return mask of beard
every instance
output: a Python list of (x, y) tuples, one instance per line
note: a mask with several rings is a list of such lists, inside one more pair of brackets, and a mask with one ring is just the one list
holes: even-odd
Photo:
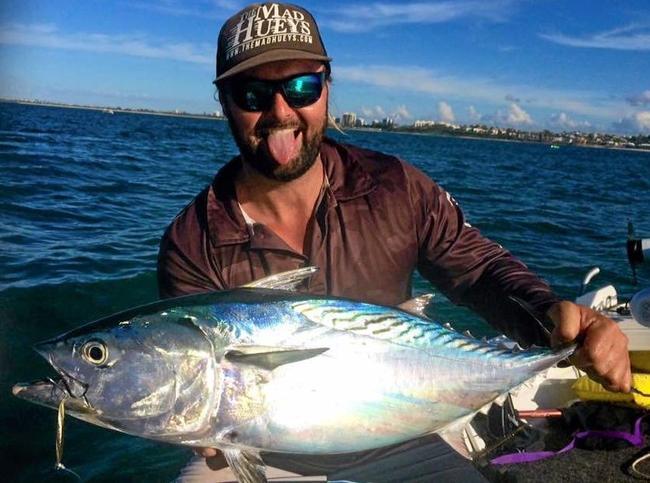
[[(260, 121), (256, 126), (253, 136), (247, 137), (240, 132), (234, 124), (229, 115), (228, 120), (231, 131), (242, 156), (245, 161), (258, 172), (270, 180), (285, 182), (295, 180), (307, 172), (314, 164), (318, 157), (322, 141), (327, 125), (327, 115), (325, 115), (322, 123), (310, 136), (305, 122), (285, 123), (280, 123), (274, 120)], [(286, 164), (280, 164), (270, 155), (264, 141), (270, 132), (281, 129), (292, 129), (302, 133), (302, 144), (296, 157)]]

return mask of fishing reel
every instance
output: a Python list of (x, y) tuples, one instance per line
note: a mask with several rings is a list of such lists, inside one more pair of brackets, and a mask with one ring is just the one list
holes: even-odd
[[(650, 238), (640, 238), (636, 237), (632, 223), (628, 221), (628, 238), (626, 247), (628, 259), (632, 272), (634, 285), (638, 284), (637, 271), (643, 266), (650, 266)], [(650, 326), (650, 287), (636, 293), (630, 301), (629, 306), (631, 314), (635, 320), (644, 325)]]
[[(587, 286), (600, 272), (599, 267), (594, 267), (585, 275), (576, 299), (577, 303), (590, 307), (611, 317), (619, 316), (624, 317), (631, 317), (640, 324), (650, 328), (650, 287), (640, 290), (631, 297), (621, 298), (612, 284), (595, 290), (587, 291)], [(628, 261), (632, 271), (633, 285), (650, 285), (650, 238), (641, 238), (636, 236), (632, 223), (628, 221), (628, 235), (626, 245)]]
[(647, 264), (650, 266), (650, 238), (638, 238), (635, 234), (632, 222), (628, 222), (628, 237), (626, 246), (628, 261), (632, 270), (633, 280), (634, 285), (638, 284), (637, 271), (642, 265)]

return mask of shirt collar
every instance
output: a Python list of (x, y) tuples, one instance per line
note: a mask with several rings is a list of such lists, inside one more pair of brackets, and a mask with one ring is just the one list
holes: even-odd
[(338, 201), (345, 201), (357, 198), (365, 195), (375, 189), (376, 183), (374, 179), (363, 166), (360, 161), (361, 151), (354, 149), (349, 146), (338, 143), (329, 138), (324, 137), (321, 147), (321, 158), (323, 162), (330, 189), (334, 197)]

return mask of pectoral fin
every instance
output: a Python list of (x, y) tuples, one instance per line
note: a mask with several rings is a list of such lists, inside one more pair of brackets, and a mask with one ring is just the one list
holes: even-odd
[(239, 483), (266, 483), (266, 467), (258, 452), (248, 451), (232, 448), (222, 450), (226, 461), (236, 477)]
[(275, 347), (251, 346), (241, 346), (227, 351), (224, 357), (228, 360), (235, 363), (255, 365), (267, 370), (272, 370), (282, 365), (302, 361), (320, 355), (329, 349), (327, 348), (301, 349), (292, 349), (288, 350)]

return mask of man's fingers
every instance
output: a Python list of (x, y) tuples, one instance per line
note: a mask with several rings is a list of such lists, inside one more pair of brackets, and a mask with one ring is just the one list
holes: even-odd
[(618, 364), (605, 374), (600, 374), (594, 371), (594, 369), (590, 367), (582, 367), (587, 373), (591, 379), (601, 384), (607, 390), (618, 392), (630, 392), (632, 385), (631, 369), (625, 364)]
[(628, 341), (615, 322), (592, 309), (565, 301), (554, 304), (550, 309), (547, 314), (555, 324), (551, 340), (553, 346), (572, 341), (578, 342), (579, 346), (571, 361), (578, 367), (588, 372), (593, 379), (599, 382), (606, 388), (611, 390), (628, 392), (631, 387), (631, 375), (628, 350)]
[(592, 367), (599, 372), (607, 372), (612, 362), (609, 356), (612, 349), (618, 339), (615, 336), (616, 326), (612, 327), (608, 324), (606, 318), (591, 324), (588, 331), (583, 332), (584, 337), (581, 346), (576, 352), (575, 356), (576, 364), (582, 367)]
[(196, 454), (205, 458), (208, 458), (216, 456), (219, 452), (217, 449), (213, 448), (208, 448), (202, 447), (204, 448), (194, 448), (194, 451)]
[(576, 352), (573, 359), (576, 366), (587, 371), (591, 377), (601, 383), (606, 388), (611, 390), (629, 392), (631, 385), (631, 374), (627, 349), (628, 340), (614, 322), (599, 315), (596, 320), (590, 324), (580, 348)]
[(547, 313), (548, 317), (554, 322), (555, 327), (551, 335), (551, 345), (557, 346), (567, 342), (575, 341), (582, 329), (580, 308), (576, 305), (572, 303), (564, 301), (554, 304)]
[(632, 385), (632, 379), (630, 367), (619, 363), (615, 371), (614, 369), (606, 380), (604, 387), (609, 390), (613, 391), (630, 392)]

